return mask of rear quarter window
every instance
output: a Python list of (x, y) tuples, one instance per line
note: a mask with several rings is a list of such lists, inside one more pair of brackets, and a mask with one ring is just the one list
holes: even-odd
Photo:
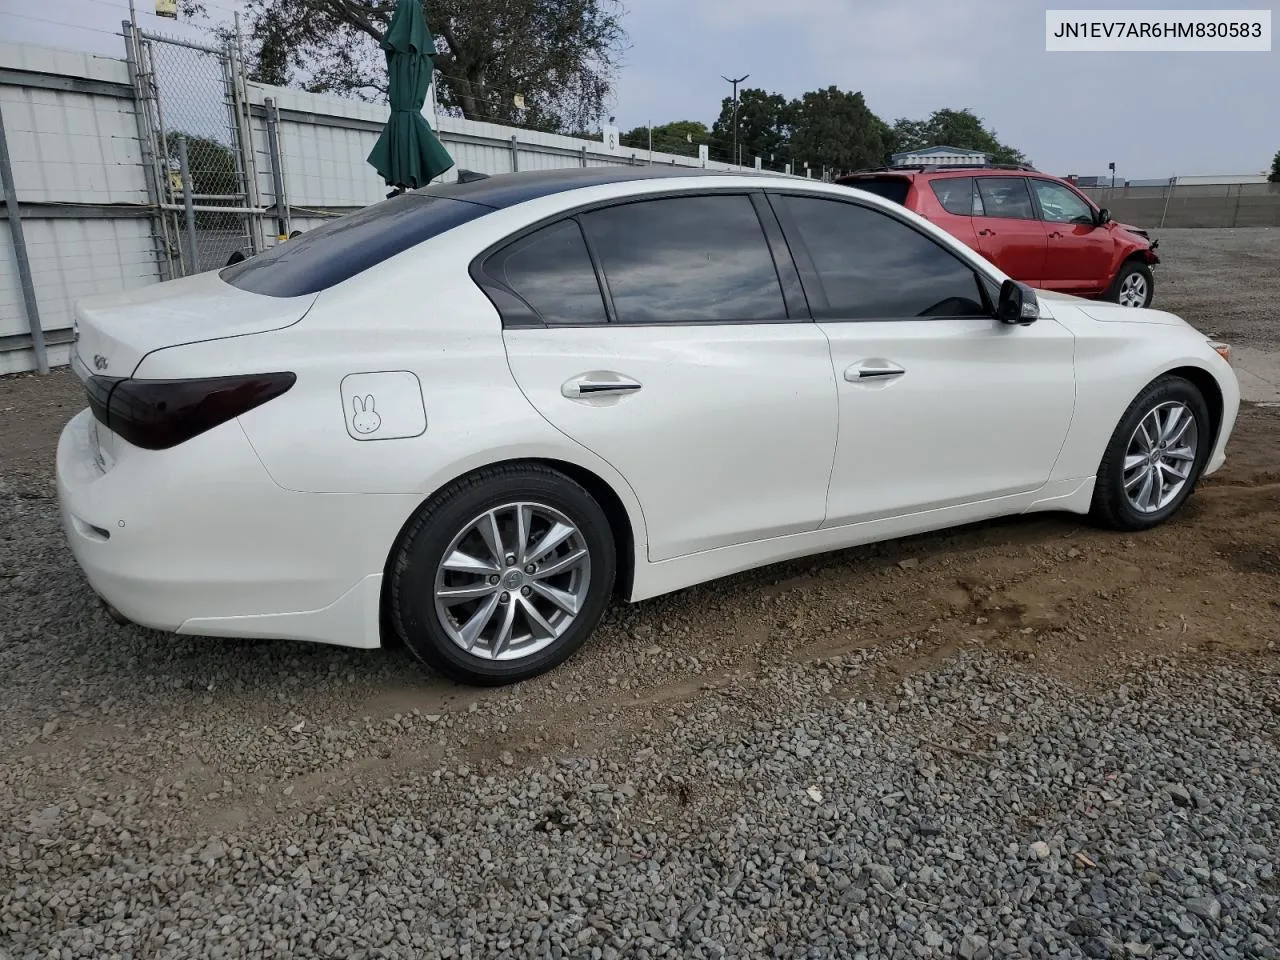
[(940, 205), (950, 214), (961, 216), (983, 215), (981, 205), (974, 188), (973, 177), (952, 177), (932, 180), (930, 186)]
[(911, 186), (911, 181), (904, 177), (870, 177), (843, 181), (843, 185), (866, 191), (903, 206), (904, 206)]
[(401, 194), (333, 220), (224, 269), (219, 274), (224, 281), (247, 292), (285, 298), (315, 293), (333, 286), (420, 243), (492, 211), (492, 207), (461, 200), (413, 192)]

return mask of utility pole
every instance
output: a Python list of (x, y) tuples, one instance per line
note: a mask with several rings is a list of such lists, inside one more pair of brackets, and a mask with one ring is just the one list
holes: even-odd
[(738, 108), (738, 85), (748, 78), (749, 74), (736, 79), (727, 78), (722, 75), (722, 79), (732, 84), (733, 92), (732, 125), (733, 123), (733, 150), (732, 161), (735, 166), (740, 165), (738, 151), (738, 124), (737, 120)]
[(1115, 184), (1115, 165), (1114, 161), (1108, 163), (1110, 172), (1111, 182), (1111, 189), (1114, 190)]

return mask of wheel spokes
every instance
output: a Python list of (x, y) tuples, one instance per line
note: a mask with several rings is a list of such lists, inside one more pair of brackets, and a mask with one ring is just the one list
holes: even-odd
[(549, 554), (560, 545), (577, 533), (576, 529), (563, 523), (555, 523), (542, 537), (536, 545), (529, 550), (528, 559), (532, 559)]
[(540, 580), (559, 575), (568, 571), (579, 565), (587, 556), (587, 550), (579, 549), (539, 567), (531, 576), (536, 579)]
[(575, 522), (556, 509), (533, 502), (514, 502), (492, 507), (461, 528), (448, 547), (436, 571), (434, 594), (435, 614), (446, 635), (464, 651), (484, 659), (509, 661), (531, 656), (562, 637), (584, 608), (590, 584), (591, 557), (584, 537)]
[(454, 605), (486, 597), (491, 594), (497, 592), (500, 588), (485, 581), (477, 584), (461, 587), (449, 587), (438, 590), (437, 595), (446, 605)]
[(451, 552), (442, 565), (444, 570), (459, 573), (477, 575), (492, 575), (500, 572), (500, 567), (456, 549)]
[(499, 605), (499, 595), (494, 593), (467, 621), (458, 632), (465, 649), (469, 652), (473, 649), (482, 632), (492, 618), (495, 611)]
[(512, 638), (516, 608), (517, 604), (509, 599), (503, 606), (502, 620), (490, 646), (490, 655), (492, 659), (498, 659), (506, 649)]
[(1124, 492), (1133, 508), (1143, 513), (1153, 513), (1163, 509), (1176, 500), (1190, 480), (1197, 455), (1199, 437), (1194, 413), (1185, 403), (1173, 401), (1159, 404), (1144, 415), (1132, 435), (1122, 463), (1121, 476)]
[(544, 583), (535, 581), (529, 584), (533, 592), (546, 599), (565, 613), (572, 615), (576, 615), (578, 611), (578, 599), (572, 594), (550, 586)]

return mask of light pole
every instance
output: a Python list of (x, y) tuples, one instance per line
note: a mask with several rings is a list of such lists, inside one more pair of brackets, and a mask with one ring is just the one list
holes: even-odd
[(722, 79), (732, 84), (733, 90), (733, 104), (732, 113), (733, 135), (733, 150), (732, 161), (734, 165), (740, 165), (738, 153), (738, 125), (737, 121), (738, 105), (738, 85), (750, 76), (748, 74), (736, 79), (727, 78), (722, 75)]

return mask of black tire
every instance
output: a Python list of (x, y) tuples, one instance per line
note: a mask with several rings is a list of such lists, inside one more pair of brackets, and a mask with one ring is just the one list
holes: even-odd
[[(1200, 390), (1188, 380), (1175, 375), (1165, 375), (1150, 383), (1128, 407), (1113, 433), (1100, 464), (1093, 496), (1090, 515), (1096, 523), (1116, 530), (1135, 531), (1149, 529), (1166, 521), (1181, 508), (1198, 483), (1213, 442), (1213, 425), (1208, 407)], [(1196, 453), (1187, 481), (1176, 497), (1162, 509), (1149, 513), (1141, 512), (1130, 503), (1124, 489), (1123, 464), (1129, 442), (1143, 419), (1156, 407), (1170, 401), (1179, 401), (1186, 405), (1195, 419), (1198, 436)]]
[[(425, 665), (461, 682), (485, 686), (509, 684), (544, 673), (566, 660), (586, 641), (602, 617), (612, 592), (616, 570), (615, 542), (606, 515), (596, 500), (578, 483), (558, 471), (538, 465), (507, 465), (485, 468), (453, 482), (424, 504), (411, 522), (392, 561), (388, 597), (388, 615), (398, 637)], [(518, 660), (495, 660), (470, 653), (450, 639), (435, 610), (435, 576), (446, 549), (471, 521), (492, 508), (518, 501), (532, 501), (556, 509), (576, 526), (589, 554), (590, 574), (580, 611), (564, 633), (542, 649)]]
[(1153, 273), (1146, 264), (1136, 260), (1130, 260), (1123, 263), (1106, 294), (1106, 299), (1119, 304), (1121, 291), (1129, 277), (1137, 275), (1142, 278), (1146, 286), (1145, 301), (1140, 305), (1144, 308), (1149, 307), (1154, 297), (1155, 283)]

